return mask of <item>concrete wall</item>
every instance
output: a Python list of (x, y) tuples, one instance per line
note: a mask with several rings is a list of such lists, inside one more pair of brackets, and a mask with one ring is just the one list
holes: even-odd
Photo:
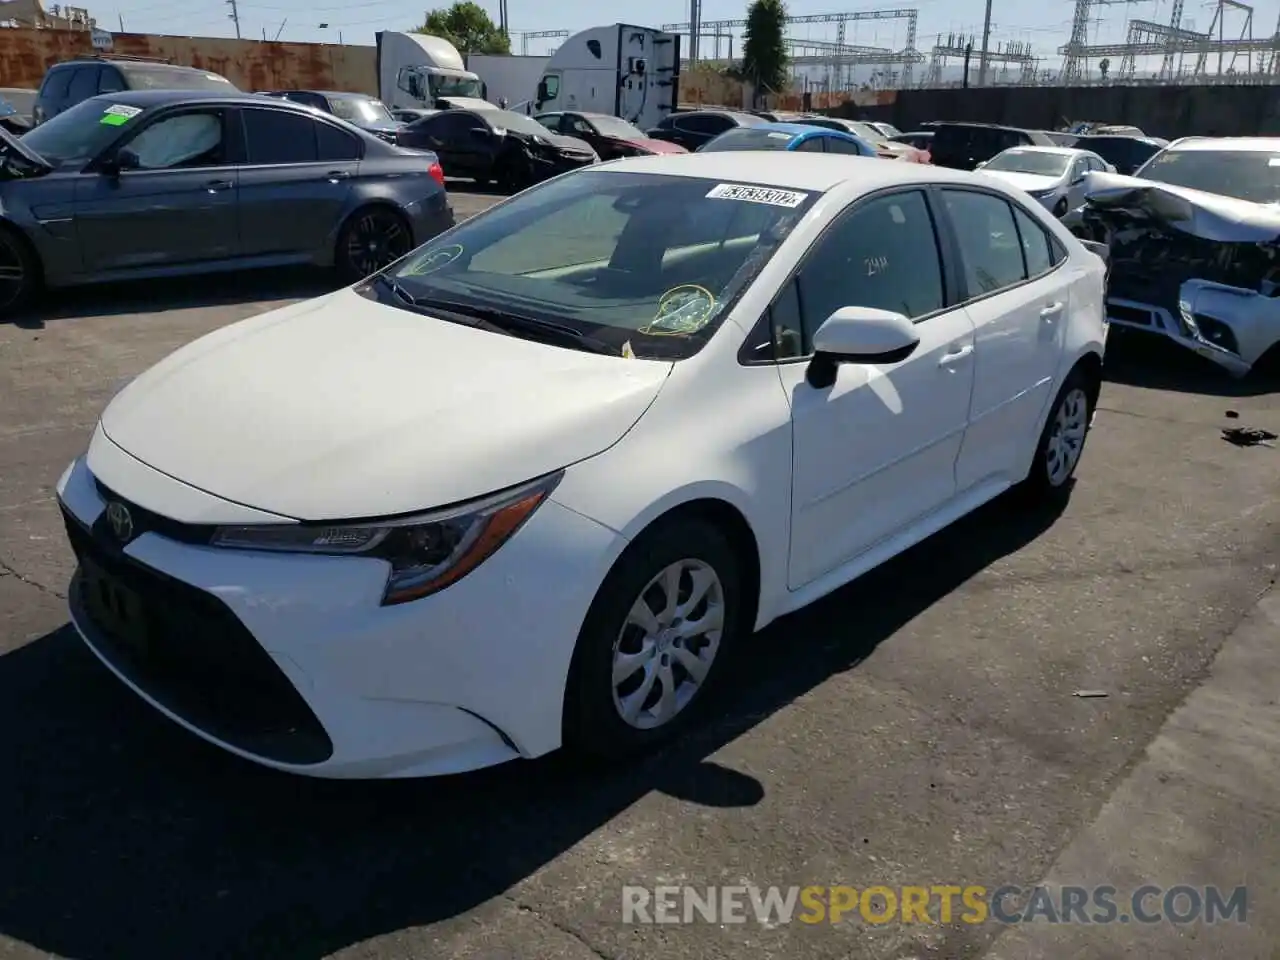
[[(111, 53), (165, 59), (176, 64), (192, 66), (221, 74), (245, 91), (285, 88), (342, 90), (378, 95), (374, 47), (116, 33)], [(0, 29), (0, 86), (37, 88), (48, 66), (71, 57), (95, 53), (87, 30)]]
[(1007, 87), (1003, 88), (906, 90), (897, 92), (892, 102), (845, 107), (833, 112), (892, 123), (905, 131), (917, 128), (921, 122), (931, 120), (973, 120), (1037, 129), (1056, 129), (1076, 121), (1093, 121), (1136, 125), (1153, 136), (1168, 138), (1190, 135), (1280, 135), (1280, 86), (1261, 85), (1209, 86)]

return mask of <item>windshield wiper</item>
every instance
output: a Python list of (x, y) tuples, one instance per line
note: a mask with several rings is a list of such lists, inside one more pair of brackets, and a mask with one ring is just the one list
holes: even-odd
[(498, 308), (430, 297), (415, 297), (391, 277), (380, 275), (379, 279), (395, 295), (406, 303), (417, 308), (448, 314), (444, 319), (511, 335), (525, 333), (554, 340), (588, 352), (617, 356), (621, 351), (604, 341), (590, 336), (572, 326), (515, 313)]

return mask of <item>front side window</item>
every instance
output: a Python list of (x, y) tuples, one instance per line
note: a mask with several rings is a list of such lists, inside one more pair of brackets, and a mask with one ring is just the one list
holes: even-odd
[(126, 89), (123, 77), (117, 69), (111, 66), (104, 66), (101, 71), (98, 84), (98, 93), (113, 93), (120, 92)]
[(833, 312), (847, 306), (861, 306), (893, 311), (915, 320), (944, 308), (944, 298), (941, 260), (933, 221), (924, 194), (917, 190), (878, 197), (863, 202), (844, 215), (820, 238), (803, 263), (797, 281), (801, 321), (801, 356), (812, 352), (812, 336)]
[(67, 97), (74, 72), (73, 68), (64, 68), (51, 71), (47, 74), (39, 95), (55, 100), (60, 100)]
[(543, 77), (542, 84), (546, 100), (553, 100), (557, 98), (559, 94), (560, 84), (560, 76), (552, 73)]
[(818, 137), (814, 137), (801, 142), (795, 149), (799, 152), (816, 152), (820, 153), (824, 152), (824, 145), (827, 141), (823, 138)]
[(1021, 282), (1026, 279), (1022, 248), (1010, 206), (1005, 200), (985, 193), (944, 189), (943, 194), (949, 215), (956, 232), (964, 267), (968, 297), (982, 296)]
[(837, 137), (831, 137), (824, 140), (826, 152), (840, 154), (866, 156), (871, 154), (872, 150), (862, 148), (857, 142)]
[(455, 305), (453, 309), (502, 309), (581, 330), (619, 353), (657, 359), (680, 359), (695, 354), (720, 325), (729, 309), (817, 197), (817, 193), (677, 176), (585, 171), (550, 181), (467, 221), (413, 253), (389, 274), (403, 291), (428, 310), (433, 300)]
[(222, 118), (219, 112), (193, 112), (165, 118), (153, 123), (128, 142), (127, 147), (136, 153), (142, 170), (155, 170), (215, 166), (225, 163), (225, 157)]

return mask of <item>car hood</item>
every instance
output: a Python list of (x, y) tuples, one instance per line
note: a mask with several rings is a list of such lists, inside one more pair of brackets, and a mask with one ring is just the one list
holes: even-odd
[(622, 143), (658, 154), (681, 154), (689, 152), (683, 147), (667, 141), (647, 137), (645, 138), (631, 138), (623, 139), (615, 138)]
[(546, 140), (560, 150), (579, 153), (590, 153), (595, 151), (590, 144), (583, 140), (563, 134), (548, 132), (541, 135), (542, 139)]
[(182, 348), (132, 382), (111, 401), (100, 420), (104, 434), (140, 462), (203, 491), (264, 511), (301, 520), (331, 520), (404, 514), (467, 500), (540, 476), (602, 452), (623, 437), (656, 398), (673, 364), (579, 352), (479, 330), (376, 303), (348, 289), (225, 327)]
[(57, 164), (52, 163), (41, 155), (30, 148), (19, 139), (0, 126), (0, 149), (12, 152), (44, 172), (49, 172), (57, 168)]
[(405, 122), (394, 120), (379, 120), (377, 121), (362, 121), (358, 124), (362, 129), (373, 132), (394, 132), (406, 126)]
[(1093, 172), (1088, 175), (1085, 187), (1086, 208), (1104, 217), (1115, 212), (1164, 225), (1183, 233), (1216, 242), (1280, 244), (1280, 204), (1264, 204), (1119, 174)]
[(1029, 193), (1035, 193), (1053, 189), (1060, 185), (1061, 181), (1060, 177), (1009, 171), (991, 170), (984, 168), (981, 172), (987, 175), (998, 179), (1010, 185)]

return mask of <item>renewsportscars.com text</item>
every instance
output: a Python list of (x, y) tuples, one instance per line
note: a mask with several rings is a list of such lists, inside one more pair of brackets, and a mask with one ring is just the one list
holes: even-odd
[(1080, 923), (1085, 924), (1136, 923), (1142, 924), (1246, 922), (1247, 888), (1179, 885), (1166, 888), (1147, 884), (1125, 893), (1112, 886), (1019, 887), (1015, 886), (946, 885), (856, 888), (851, 886), (763, 887), (742, 885), (699, 888), (689, 886), (623, 887), (622, 902), (624, 924), (759, 923), (763, 925), (859, 922), (874, 924)]

